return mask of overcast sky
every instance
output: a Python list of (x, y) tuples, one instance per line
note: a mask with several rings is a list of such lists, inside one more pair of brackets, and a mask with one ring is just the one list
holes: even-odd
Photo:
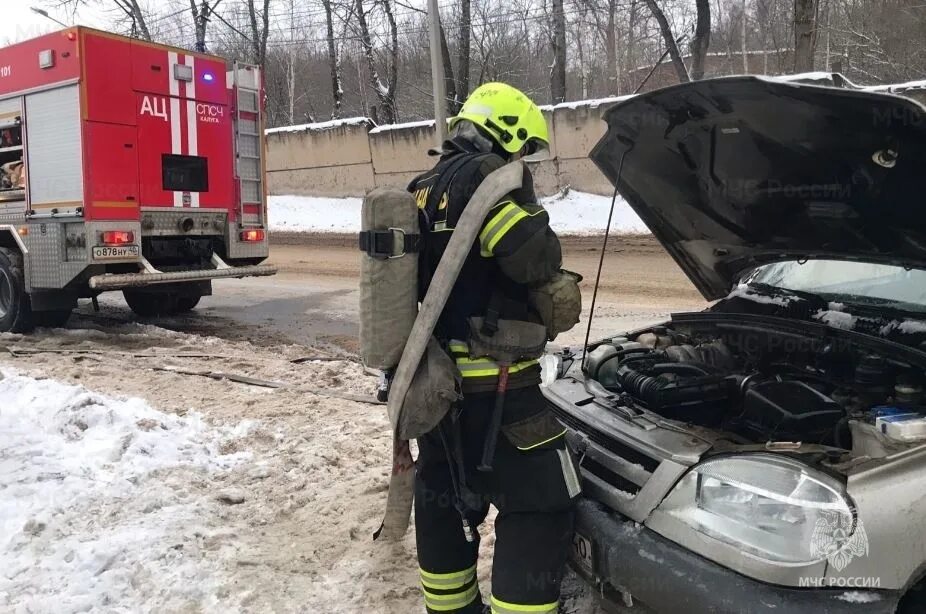
[[(0, 0), (0, 17), (0, 44), (15, 42), (34, 37), (44, 33), (61, 29), (61, 26), (46, 18), (31, 11), (29, 6), (41, 6), (45, 4), (39, 0)], [(49, 14), (68, 25), (85, 25), (99, 27), (105, 23), (99, 10), (89, 9), (85, 7), (78, 11), (76, 21), (67, 11), (57, 11), (49, 10)]]

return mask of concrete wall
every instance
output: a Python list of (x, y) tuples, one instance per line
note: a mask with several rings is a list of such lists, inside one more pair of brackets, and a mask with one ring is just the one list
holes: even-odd
[[(361, 196), (374, 187), (386, 185), (404, 186), (417, 175), (431, 168), (436, 160), (426, 154), (436, 143), (434, 121), (376, 127), (365, 117), (344, 120), (267, 130), (268, 157), (267, 164), (269, 189), (272, 194), (292, 194), (312, 196)], [(544, 197), (566, 188), (609, 196), (614, 189), (587, 156), (605, 131), (604, 113), (618, 98), (542, 107), (551, 135), (552, 160), (531, 165), (536, 191)], [(873, 91), (889, 91), (902, 94), (926, 103), (926, 82), (869, 88)]]
[(339, 121), (288, 127), (268, 130), (266, 134), (268, 187), (272, 194), (293, 194), (323, 196), (362, 196), (375, 185), (368, 131), (375, 125), (365, 117)]
[[(434, 121), (376, 127), (364, 117), (345, 120), (267, 130), (268, 156), (267, 160), (268, 184), (271, 193), (316, 196), (361, 196), (374, 187), (386, 185), (404, 186), (416, 176), (432, 167), (436, 160), (427, 153), (436, 143)], [(610, 100), (591, 103), (579, 103), (542, 108), (548, 123), (553, 159), (531, 164), (536, 190), (540, 195), (550, 195), (568, 186), (578, 190), (606, 194), (612, 192), (608, 182), (586, 156), (605, 130), (602, 114)]]

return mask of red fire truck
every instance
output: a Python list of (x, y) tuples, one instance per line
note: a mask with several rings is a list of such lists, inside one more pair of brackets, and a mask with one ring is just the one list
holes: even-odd
[(211, 294), (211, 279), (275, 274), (273, 267), (260, 264), (268, 255), (264, 158), (262, 77), (257, 67), (81, 27), (75, 27), (0, 49), (0, 331), (25, 331), (35, 325), (63, 325), (79, 298), (94, 298), (103, 291), (121, 290), (131, 309), (144, 317), (193, 310), (202, 296)]

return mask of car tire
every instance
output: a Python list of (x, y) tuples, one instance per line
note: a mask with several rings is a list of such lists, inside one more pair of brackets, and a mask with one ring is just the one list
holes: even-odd
[(149, 318), (167, 315), (171, 315), (177, 312), (177, 297), (173, 294), (162, 294), (132, 290), (124, 290), (123, 295), (126, 302), (130, 309), (137, 315), (144, 318)]
[(11, 249), (0, 247), (0, 332), (26, 333), (33, 329), (30, 299), (25, 290), (25, 279), (23, 258), (19, 252)]

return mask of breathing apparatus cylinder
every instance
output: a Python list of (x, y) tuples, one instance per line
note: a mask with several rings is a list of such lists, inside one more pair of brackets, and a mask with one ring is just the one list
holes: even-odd
[(361, 356), (365, 366), (390, 371), (398, 365), (418, 313), (418, 253), (421, 247), (417, 204), (410, 193), (396, 188), (379, 188), (370, 192), (363, 201), (360, 239), (361, 259), (360, 294), (360, 334)]

